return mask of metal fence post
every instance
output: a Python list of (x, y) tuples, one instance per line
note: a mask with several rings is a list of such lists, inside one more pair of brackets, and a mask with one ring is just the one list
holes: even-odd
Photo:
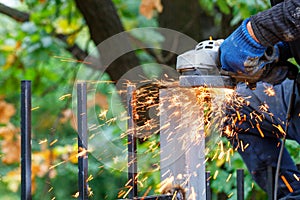
[(210, 175), (210, 171), (206, 171), (206, 200), (211, 200), (212, 198), (211, 190), (210, 186), (210, 182), (211, 176)]
[(31, 188), (32, 183), (31, 180), (31, 81), (26, 80), (22, 80), (24, 81), (21, 81), (21, 200), (30, 200), (32, 199)]
[(135, 93), (136, 87), (133, 85), (128, 85), (127, 88), (127, 99), (128, 119), (128, 130), (127, 134), (128, 134), (127, 138), (128, 140), (128, 182), (130, 187), (130, 191), (128, 195), (130, 199), (134, 199), (137, 195), (137, 148), (136, 133), (136, 129), (134, 119), (135, 110), (134, 106), (135, 98)]
[(244, 200), (244, 170), (242, 169), (238, 169), (237, 172), (237, 200)]
[(77, 84), (77, 110), (78, 132), (78, 178), (79, 198), (80, 200), (84, 200), (88, 199), (88, 184), (87, 179), (88, 181), (88, 151), (87, 153), (88, 145), (88, 139), (87, 118), (87, 87), (85, 82), (82, 82)]
[(204, 124), (202, 122), (204, 118), (204, 114), (198, 103), (199, 101), (194, 88), (174, 87), (168, 87), (170, 88), (160, 89), (159, 97), (160, 121), (160, 161), (161, 181), (175, 185), (181, 185), (185, 190), (187, 199), (196, 200), (200, 199), (205, 200), (206, 196), (205, 157), (205, 141)]

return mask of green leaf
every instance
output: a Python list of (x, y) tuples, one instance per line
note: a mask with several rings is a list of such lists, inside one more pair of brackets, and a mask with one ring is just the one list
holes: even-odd
[(221, 11), (225, 14), (230, 14), (230, 9), (226, 1), (222, 0), (217, 0), (217, 4)]

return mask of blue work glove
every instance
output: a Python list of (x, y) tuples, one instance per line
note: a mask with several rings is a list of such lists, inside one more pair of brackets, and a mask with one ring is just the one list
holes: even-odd
[(249, 33), (246, 26), (249, 21), (249, 17), (248, 19), (244, 20), (240, 26), (221, 44), (220, 49), (220, 57), (221, 65), (223, 70), (239, 74), (247, 75), (249, 76), (257, 74), (266, 64), (271, 63), (279, 59), (279, 51), (277, 45), (271, 48), (266, 47), (260, 44), (253, 39)]

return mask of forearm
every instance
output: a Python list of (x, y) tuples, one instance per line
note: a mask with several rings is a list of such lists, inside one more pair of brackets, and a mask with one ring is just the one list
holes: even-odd
[(251, 17), (251, 26), (253, 30), (255, 36), (260, 43), (265, 46), (271, 46), (275, 44), (280, 41), (293, 41), (300, 38), (300, 0), (285, 0), (285, 1), (265, 11), (259, 13)]

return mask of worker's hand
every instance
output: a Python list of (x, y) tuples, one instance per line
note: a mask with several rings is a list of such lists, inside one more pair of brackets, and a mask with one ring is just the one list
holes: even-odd
[(224, 40), (220, 47), (220, 58), (222, 69), (226, 71), (244, 75), (249, 76), (255, 76), (266, 64), (271, 63), (275, 61), (279, 58), (279, 51), (277, 45), (272, 48), (265, 47), (258, 42), (255, 37), (251, 36), (247, 29), (247, 23), (250, 21), (247, 18), (228, 38)]

